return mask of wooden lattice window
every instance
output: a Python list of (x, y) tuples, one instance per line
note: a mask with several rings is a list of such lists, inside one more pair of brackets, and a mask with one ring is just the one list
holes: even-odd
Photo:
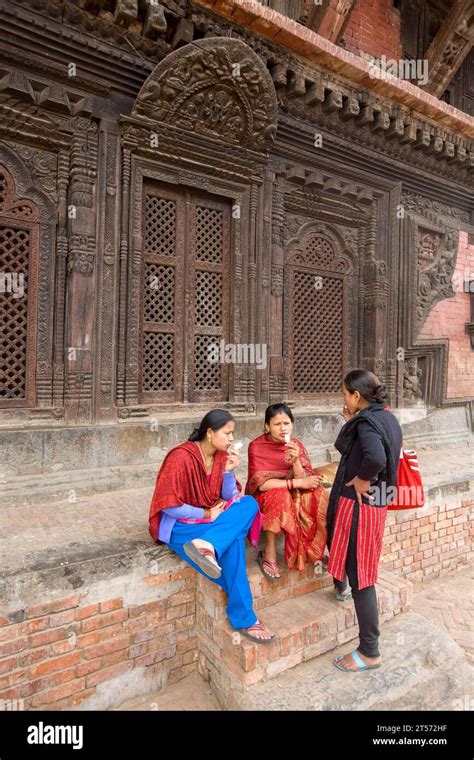
[(16, 188), (12, 177), (6, 167), (0, 165), (0, 372), (0, 407), (16, 407), (33, 406), (35, 401), (36, 321), (37, 289), (39, 254), (39, 214), (36, 205), (28, 200), (16, 198)]
[(289, 282), (289, 340), (290, 392), (292, 396), (304, 398), (340, 393), (342, 378), (347, 352), (346, 304), (347, 292), (346, 274), (349, 266), (347, 260), (339, 255), (332, 240), (320, 233), (307, 236), (290, 261)]
[(230, 217), (230, 203), (205, 193), (151, 182), (144, 185), (143, 220), (144, 253), (142, 275), (141, 388), (141, 401), (145, 403), (166, 401), (191, 402), (202, 400), (226, 400), (228, 392), (228, 366), (210, 361), (210, 344), (217, 344), (228, 335)]

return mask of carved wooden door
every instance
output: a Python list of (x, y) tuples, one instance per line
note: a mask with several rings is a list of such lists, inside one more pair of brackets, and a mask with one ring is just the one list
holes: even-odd
[(228, 339), (229, 319), (230, 202), (202, 191), (149, 181), (144, 187), (143, 218), (143, 236), (144, 252), (142, 270), (141, 378), (141, 403), (179, 403), (228, 400), (228, 366), (221, 361), (223, 347)]

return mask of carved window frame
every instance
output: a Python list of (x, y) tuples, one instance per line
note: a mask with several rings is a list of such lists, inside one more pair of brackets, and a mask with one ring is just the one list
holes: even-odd
[(11, 172), (3, 161), (0, 164), (0, 169), (5, 176), (7, 188), (5, 209), (0, 209), (0, 224), (19, 231), (29, 231), (29, 240), (27, 282), (28, 301), (27, 306), (27, 321), (25, 375), (25, 398), (6, 399), (0, 397), (0, 409), (34, 408), (37, 402), (36, 381), (37, 342), (37, 317), (39, 294), (40, 238), (40, 216), (38, 206), (30, 199), (24, 198), (22, 193), (18, 191), (17, 184)]
[[(459, 246), (459, 223), (446, 220), (428, 210), (426, 216), (411, 211), (405, 214), (405, 229), (400, 239), (401, 243), (400, 255), (401, 267), (401, 277), (404, 287), (400, 287), (400, 313), (407, 315), (401, 338), (407, 357), (416, 357), (424, 372), (422, 383), (425, 404), (432, 406), (461, 405), (473, 399), (469, 397), (456, 399), (448, 397), (448, 374), (449, 340), (445, 338), (433, 339), (420, 337), (420, 333), (434, 306), (452, 294), (448, 292), (433, 301), (420, 323), (418, 319), (418, 296), (419, 274), (417, 246), (417, 236), (419, 227), (441, 235), (440, 254), (434, 263), (441, 257), (449, 235), (453, 235), (456, 242), (453, 260), (453, 274), (455, 269)], [(399, 404), (406, 406), (402, 392)]]
[[(320, 220), (315, 217), (313, 221), (303, 223), (295, 236), (286, 242), (284, 253), (284, 265), (283, 312), (284, 316), (283, 357), (287, 368), (288, 396), (290, 400), (307, 402), (320, 401), (325, 403), (340, 402), (340, 392), (317, 393), (296, 393), (293, 389), (293, 377), (294, 365), (292, 361), (291, 342), (291, 324), (290, 307), (295, 290), (291, 289), (295, 270), (306, 270), (318, 275), (341, 279), (343, 283), (342, 317), (343, 327), (341, 384), (345, 372), (354, 362), (359, 353), (358, 338), (360, 321), (363, 317), (359, 304), (355, 297), (357, 290), (357, 282), (362, 280), (360, 269), (361, 263), (360, 250), (357, 257), (347, 247), (339, 231), (339, 226), (332, 222)], [(333, 270), (316, 270), (294, 261), (295, 255), (303, 249), (305, 238), (315, 234), (321, 235), (331, 242), (338, 258), (347, 262), (347, 272), (339, 273)]]

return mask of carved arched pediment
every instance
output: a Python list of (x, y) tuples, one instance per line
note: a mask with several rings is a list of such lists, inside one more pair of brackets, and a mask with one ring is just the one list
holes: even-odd
[(37, 207), (32, 201), (24, 199), (18, 199), (16, 195), (16, 187), (12, 176), (5, 166), (1, 164), (0, 169), (0, 215), (31, 222), (37, 222), (39, 218), (39, 213)]
[(263, 63), (253, 50), (240, 40), (228, 38), (208, 38), (193, 42), (171, 53), (157, 65), (140, 90), (132, 111), (132, 115), (175, 126), (185, 130), (255, 150), (263, 150), (275, 137), (278, 108), (275, 90), (271, 77)]
[(297, 235), (288, 241), (287, 250), (288, 261), (292, 264), (298, 264), (316, 269), (346, 274), (352, 271), (351, 257), (347, 253), (346, 246), (340, 236), (331, 226), (311, 221), (302, 225)]

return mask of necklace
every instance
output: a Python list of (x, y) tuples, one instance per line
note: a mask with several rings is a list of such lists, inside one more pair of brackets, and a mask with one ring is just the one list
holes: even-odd
[(210, 468), (212, 469), (214, 458), (213, 456), (207, 458), (200, 444), (200, 442), (198, 442), (198, 446), (200, 450), (203, 457), (205, 463), (205, 467), (206, 471)]

